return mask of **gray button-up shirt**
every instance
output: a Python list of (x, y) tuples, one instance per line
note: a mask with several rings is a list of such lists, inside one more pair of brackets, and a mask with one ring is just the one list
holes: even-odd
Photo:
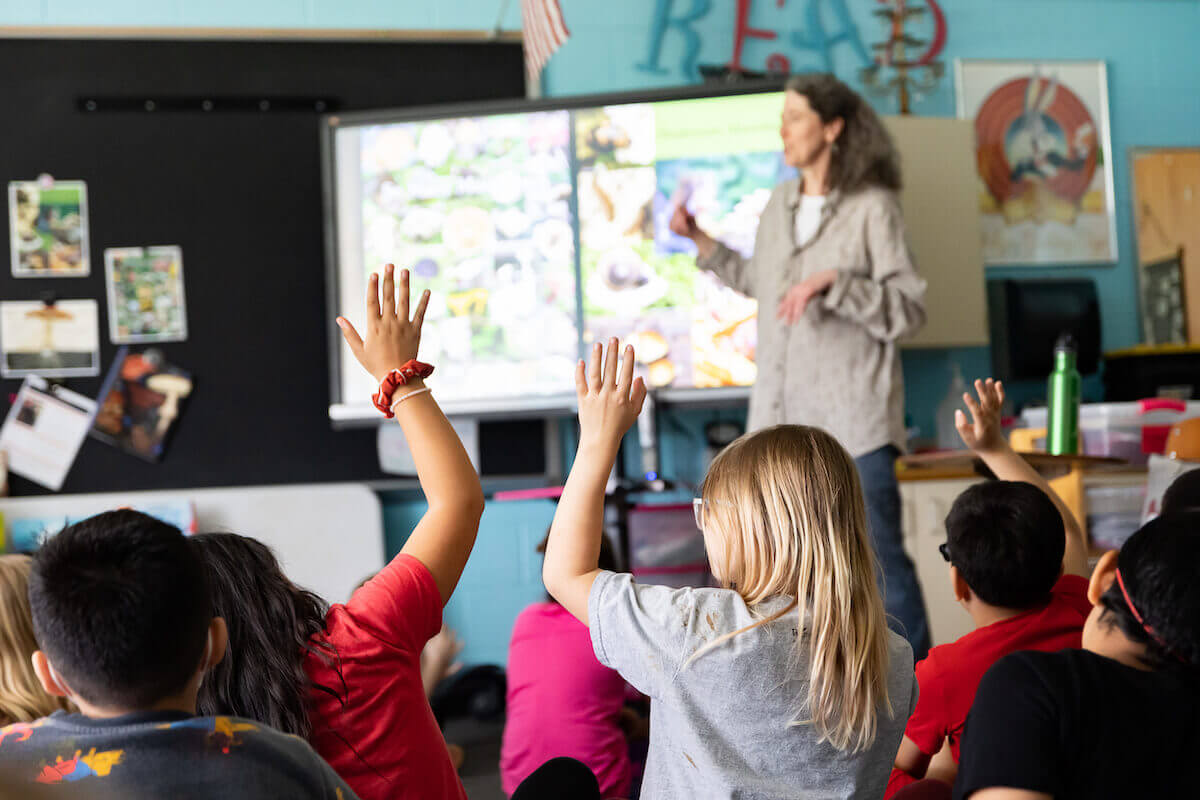
[[(762, 214), (753, 255), (748, 260), (723, 244), (697, 265), (713, 272), (726, 284), (758, 300), (757, 380), (751, 394), (748, 430), (784, 423), (819, 426), (837, 437), (853, 456), (860, 456), (889, 444), (904, 448), (903, 381), (896, 341), (918, 330), (926, 321), (923, 302), (926, 283), (915, 270), (896, 193), (873, 186), (848, 194), (832, 193), (827, 199), (818, 231), (805, 246), (796, 246), (794, 220), (800, 197), (800, 179), (793, 179), (775, 188)], [(833, 268), (839, 276), (823, 297), (813, 297), (800, 320), (791, 326), (777, 319), (777, 307), (788, 289), (818, 271)]]

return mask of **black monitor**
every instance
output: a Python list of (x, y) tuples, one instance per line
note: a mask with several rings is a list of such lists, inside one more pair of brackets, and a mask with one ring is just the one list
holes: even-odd
[(1004, 380), (1044, 380), (1053, 369), (1053, 355), (1055, 343), (1063, 333), (1071, 333), (1078, 347), (1077, 366), (1082, 375), (1094, 374), (1099, 367), (1101, 335), (1099, 304), (1094, 281), (1085, 279), (987, 280), (993, 369), (995, 376)]

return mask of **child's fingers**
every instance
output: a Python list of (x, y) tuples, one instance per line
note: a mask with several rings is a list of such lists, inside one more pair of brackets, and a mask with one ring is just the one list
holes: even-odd
[(377, 321), (380, 316), (378, 274), (373, 272), (368, 278), (366, 305), (368, 321), (368, 326), (372, 321)]
[[(633, 381), (631, 389), (630, 404), (636, 415), (640, 415), (647, 395), (647, 390), (643, 378), (639, 376)], [(632, 353), (629, 358), (632, 360)]]
[(1002, 408), (1006, 397), (1004, 387), (1002, 381), (997, 380), (995, 385), (996, 397), (998, 406)]
[(351, 323), (343, 317), (338, 317), (336, 321), (340, 329), (347, 344), (356, 358), (361, 358), (361, 354), (363, 349), (363, 341)]
[(577, 396), (581, 397), (587, 394), (588, 386), (585, 369), (586, 371), (585, 360), (579, 359), (576, 366), (575, 375), (575, 380)]
[(603, 387), (608, 388), (616, 388), (618, 353), (618, 338), (612, 337), (609, 342), (607, 352), (607, 357), (604, 366), (603, 383)]
[(597, 342), (593, 345), (589, 359), (587, 371), (587, 390), (597, 390), (600, 388), (601, 374), (601, 369), (602, 347), (601, 343)]
[(955, 425), (958, 432), (964, 441), (968, 441), (973, 432), (970, 424), (967, 419), (966, 414), (960, 409), (955, 409)]
[(412, 324), (419, 329), (422, 327), (425, 314), (432, 293), (427, 289), (422, 294), (412, 319)]
[(410, 296), (409, 281), (410, 275), (408, 269), (401, 269), (399, 276), (399, 287), (397, 313), (398, 317), (407, 322), (410, 318)]
[(634, 351), (632, 345), (627, 345), (624, 350), (619, 379), (617, 385), (617, 390), (620, 397), (625, 398), (629, 398), (631, 386), (633, 380), (634, 364)]
[(964, 401), (972, 415), (976, 421), (981, 421), (983, 417), (983, 412), (978, 402), (968, 393), (963, 393)]
[(974, 381), (974, 386), (980, 409), (985, 415), (991, 412), (991, 394), (990, 389), (987, 383), (979, 378)]
[(381, 310), (382, 316), (385, 318), (391, 317), (395, 315), (395, 294), (394, 265), (389, 263), (385, 265), (382, 287)]

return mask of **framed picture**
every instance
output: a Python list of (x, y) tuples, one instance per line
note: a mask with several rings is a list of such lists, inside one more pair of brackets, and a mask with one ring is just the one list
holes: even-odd
[(984, 262), (988, 265), (1055, 265), (1115, 262), (1118, 255), (1106, 69), (1103, 61), (1019, 61), (957, 60), (955, 65), (959, 118), (974, 121)]
[(1145, 343), (1152, 345), (1173, 344), (1187, 344), (1189, 331), (1187, 312), (1185, 275), (1183, 267), (1183, 250), (1181, 247), (1174, 256), (1142, 265), (1140, 285)]

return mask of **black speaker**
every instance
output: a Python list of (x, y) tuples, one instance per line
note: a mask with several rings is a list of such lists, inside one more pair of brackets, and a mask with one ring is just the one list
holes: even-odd
[(1053, 369), (1054, 344), (1063, 333), (1071, 333), (1077, 345), (1077, 366), (1081, 374), (1088, 375), (1098, 371), (1100, 356), (1101, 328), (1098, 296), (1094, 282), (1090, 280), (1062, 279), (1043, 279), (1027, 280), (1006, 279), (987, 281), (993, 374), (1003, 380), (1044, 380)]

